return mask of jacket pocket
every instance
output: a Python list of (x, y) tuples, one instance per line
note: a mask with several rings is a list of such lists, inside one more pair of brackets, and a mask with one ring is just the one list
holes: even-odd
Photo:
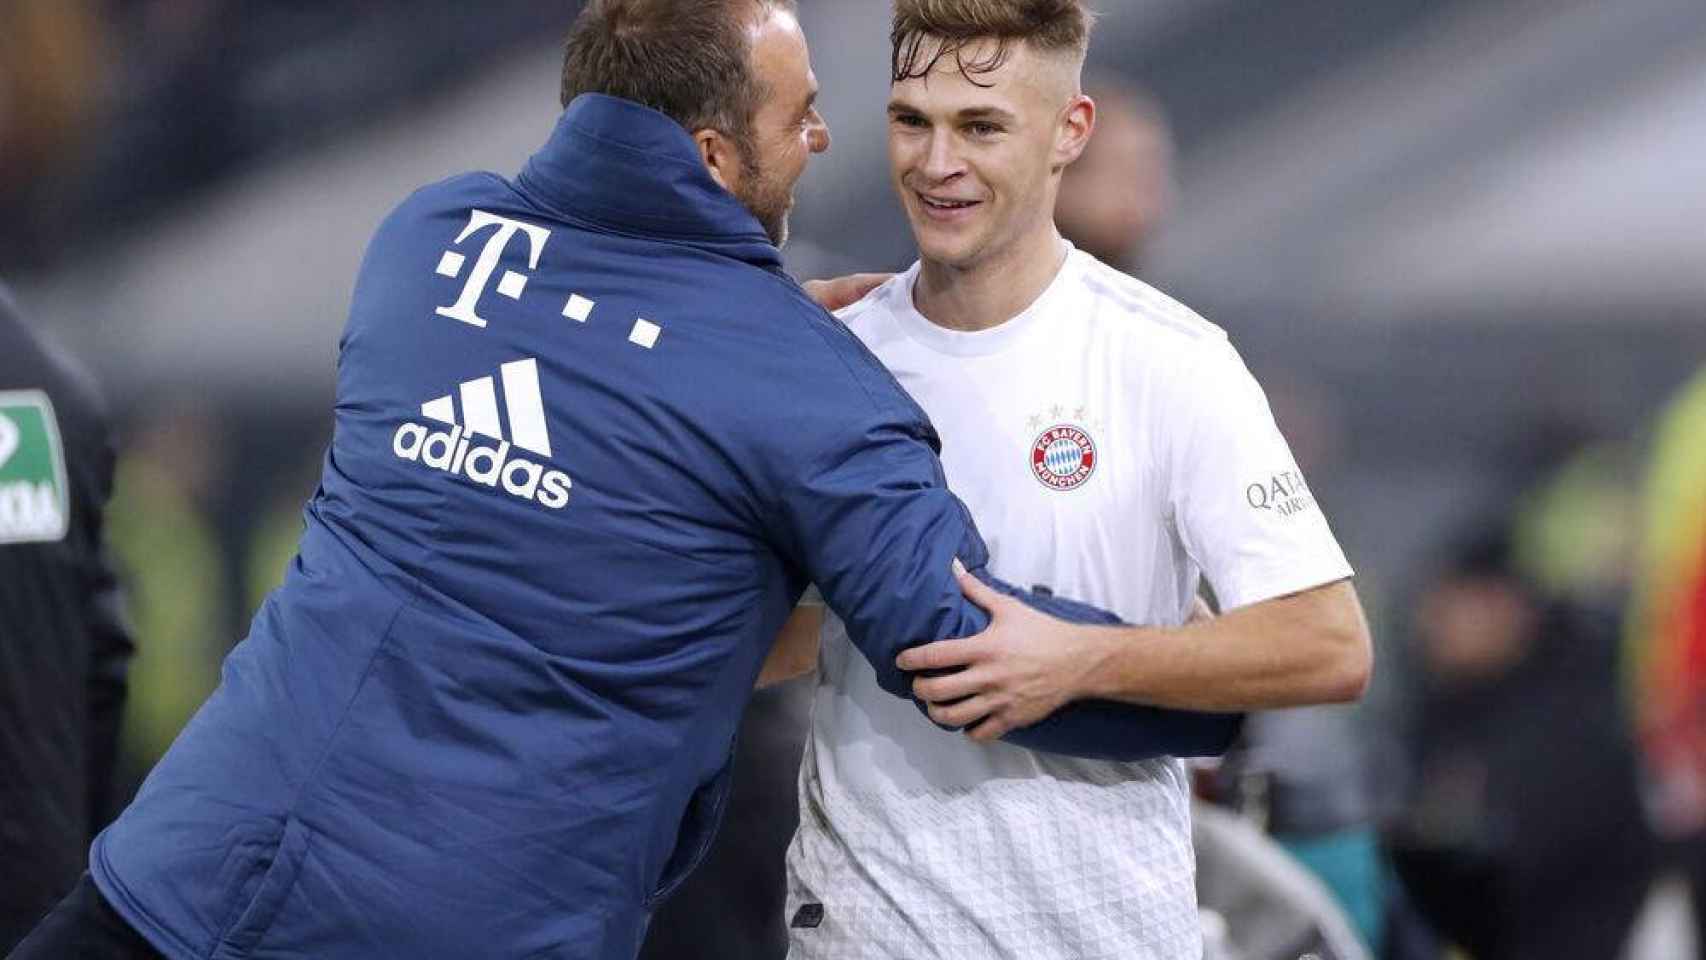
[(209, 960), (237, 960), (253, 950), (277, 916), (288, 894), (296, 882), (309, 843), (309, 831), (295, 816), (288, 818), (273, 855), (252, 898), (221, 938)]
[(712, 779), (699, 787), (690, 799), (683, 819), (675, 848), (666, 864), (658, 886), (643, 902), (649, 910), (678, 889), (706, 857), (721, 822), (733, 779), (733, 749), (724, 764)]

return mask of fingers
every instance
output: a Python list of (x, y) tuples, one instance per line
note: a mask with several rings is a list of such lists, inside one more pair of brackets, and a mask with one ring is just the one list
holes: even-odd
[(896, 664), (900, 669), (911, 672), (961, 667), (974, 661), (978, 652), (976, 637), (944, 640), (910, 648), (902, 652), (896, 659)]
[(834, 311), (852, 305), (889, 279), (893, 274), (881, 273), (859, 273), (827, 280), (811, 280), (802, 284), (803, 289), (814, 301), (827, 310)]
[[(987, 630), (982, 635), (938, 641), (910, 648), (897, 656), (896, 663), (901, 670), (912, 671), (940, 670), (961, 667), (977, 661), (989, 652), (987, 644), (980, 641), (988, 634)], [(993, 614), (1001, 605), (1010, 602), (1009, 598), (988, 586), (965, 569), (962, 563), (956, 557), (952, 567), (963, 593), (969, 600)]]
[(962, 670), (943, 676), (921, 676), (913, 681), (913, 694), (923, 701), (933, 703), (947, 703), (982, 692), (987, 685), (981, 674), (971, 670)]
[(987, 611), (993, 613), (994, 609), (1009, 598), (989, 586), (968, 571), (956, 559), (954, 563), (954, 571), (962, 591), (968, 600)]
[(989, 716), (995, 708), (988, 698), (980, 696), (949, 704), (931, 703), (927, 705), (928, 716), (937, 723), (954, 727), (966, 727)]
[(805, 293), (815, 302), (826, 310), (832, 311), (840, 308), (834, 304), (836, 295), (832, 281), (823, 280), (807, 280), (801, 286)]
[(964, 732), (972, 740), (982, 742), (988, 742), (997, 740), (1012, 729), (1011, 725), (998, 715), (992, 715)]
[(842, 278), (838, 281), (844, 283), (849, 297), (848, 303), (856, 302), (892, 277), (892, 273), (858, 273)]

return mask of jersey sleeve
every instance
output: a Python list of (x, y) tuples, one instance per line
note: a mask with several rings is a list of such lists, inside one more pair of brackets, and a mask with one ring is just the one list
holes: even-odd
[(1201, 345), (1194, 363), (1182, 364), (1165, 401), (1162, 421), (1177, 427), (1162, 455), (1167, 463), (1167, 507), (1186, 551), (1201, 567), (1225, 610), (1236, 608), (1350, 577), (1351, 570), (1272, 415), (1266, 396), (1233, 347), (1223, 340)]

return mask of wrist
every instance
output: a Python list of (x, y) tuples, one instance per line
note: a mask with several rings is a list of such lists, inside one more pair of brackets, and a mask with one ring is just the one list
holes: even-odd
[(1085, 626), (1081, 630), (1078, 654), (1082, 665), (1075, 699), (1113, 699), (1115, 663), (1114, 636), (1116, 631), (1112, 628)]
[(1156, 627), (1084, 627), (1080, 651), (1085, 667), (1081, 675), (1079, 698), (1127, 702), (1141, 702), (1134, 699), (1137, 693), (1132, 687), (1130, 678), (1144, 676), (1144, 669), (1138, 661), (1167, 631)]

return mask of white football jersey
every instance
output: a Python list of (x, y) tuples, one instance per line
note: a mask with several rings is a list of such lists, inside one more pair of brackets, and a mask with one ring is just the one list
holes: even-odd
[[(1146, 285), (1071, 249), (1055, 280), (1024, 313), (988, 331), (956, 332), (931, 324), (912, 305), (917, 264), (843, 313), (845, 321), (921, 404), (943, 437), (942, 459), (951, 488), (967, 503), (991, 550), (991, 572), (1019, 586), (1039, 586), (1101, 606), (1138, 625), (1178, 625), (1187, 617), (1203, 575), (1228, 609), (1348, 577), (1351, 572), (1280, 435), (1261, 391), (1221, 330)], [(1073, 960), (1201, 957), (1186, 776), (1176, 759), (1124, 764), (1090, 761), (977, 742), (935, 726), (913, 704), (884, 692), (836, 617), (825, 624), (811, 726), (800, 774), (800, 826), (788, 852), (790, 940), (793, 960), (848, 958)]]

